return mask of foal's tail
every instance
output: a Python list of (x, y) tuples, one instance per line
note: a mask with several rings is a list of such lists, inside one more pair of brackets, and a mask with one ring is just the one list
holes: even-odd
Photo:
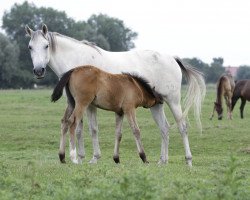
[(186, 77), (188, 82), (188, 86), (186, 95), (184, 101), (184, 105), (185, 111), (184, 109), (183, 115), (184, 119), (187, 116), (188, 112), (192, 105), (194, 106), (194, 115), (196, 120), (197, 126), (198, 126), (200, 130), (202, 130), (201, 119), (200, 121), (201, 115), (201, 105), (206, 93), (206, 87), (205, 82), (203, 76), (203, 74), (196, 69), (192, 67), (188, 66), (184, 66), (184, 65), (179, 58), (175, 58), (176, 61), (180, 67), (183, 73)]
[(69, 101), (70, 101), (71, 104), (72, 100), (69, 98), (73, 98), (69, 90), (68, 83), (70, 79), (71, 75), (73, 71), (74, 70), (70, 70), (64, 74), (63, 75), (59, 81), (54, 89), (54, 90), (51, 96), (51, 101), (54, 102), (55, 102), (60, 99), (63, 93), (63, 89), (65, 86), (67, 96)]

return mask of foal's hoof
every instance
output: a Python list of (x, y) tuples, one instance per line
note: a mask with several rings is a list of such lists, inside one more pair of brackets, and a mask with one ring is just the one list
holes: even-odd
[(59, 152), (59, 158), (62, 164), (63, 162), (65, 164), (66, 163), (65, 158), (65, 154), (60, 154)]
[(149, 164), (149, 162), (150, 161), (147, 160), (143, 161), (145, 164)]
[(119, 156), (113, 156), (113, 159), (116, 164), (119, 164), (120, 162)]

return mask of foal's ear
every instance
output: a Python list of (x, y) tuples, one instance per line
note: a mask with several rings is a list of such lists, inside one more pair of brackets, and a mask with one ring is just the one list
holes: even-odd
[(29, 27), (27, 24), (25, 27), (26, 34), (30, 36), (31, 37), (34, 31), (30, 28)]
[(42, 27), (42, 31), (45, 36), (48, 32), (48, 29), (45, 23), (44, 25), (43, 23)]

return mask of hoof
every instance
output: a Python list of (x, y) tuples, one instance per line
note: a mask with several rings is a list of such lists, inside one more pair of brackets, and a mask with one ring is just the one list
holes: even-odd
[(60, 154), (59, 152), (59, 158), (61, 162), (62, 163), (66, 163), (65, 158), (65, 152), (64, 154)]
[(144, 163), (148, 163), (147, 158), (146, 160), (146, 156), (144, 152), (143, 152), (139, 153), (139, 155), (140, 157)]
[(186, 162), (186, 164), (190, 167), (192, 167), (192, 158), (185, 158)]
[(93, 157), (89, 162), (89, 164), (97, 164), (98, 159), (95, 157)]
[(119, 156), (113, 156), (113, 159), (116, 164), (119, 164), (120, 163)]
[(165, 165), (169, 162), (166, 160), (165, 160), (160, 159), (158, 162), (158, 165)]

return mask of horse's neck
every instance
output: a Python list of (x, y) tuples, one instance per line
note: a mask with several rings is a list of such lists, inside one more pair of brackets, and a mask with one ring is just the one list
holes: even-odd
[(89, 64), (87, 65), (95, 64), (97, 59), (98, 60), (102, 60), (98, 58), (101, 56), (101, 50), (102, 52), (101, 48), (100, 51), (90, 46), (82, 44), (81, 42), (75, 41), (65, 37), (60, 36), (56, 36), (56, 50), (53, 52), (51, 52), (49, 65), (53, 71), (57, 74), (58, 77), (61, 77), (63, 73), (64, 73), (71, 69), (79, 66)]
[(217, 87), (217, 96), (216, 101), (220, 106), (222, 102), (223, 91), (223, 87), (222, 80), (220, 79), (218, 84)]

